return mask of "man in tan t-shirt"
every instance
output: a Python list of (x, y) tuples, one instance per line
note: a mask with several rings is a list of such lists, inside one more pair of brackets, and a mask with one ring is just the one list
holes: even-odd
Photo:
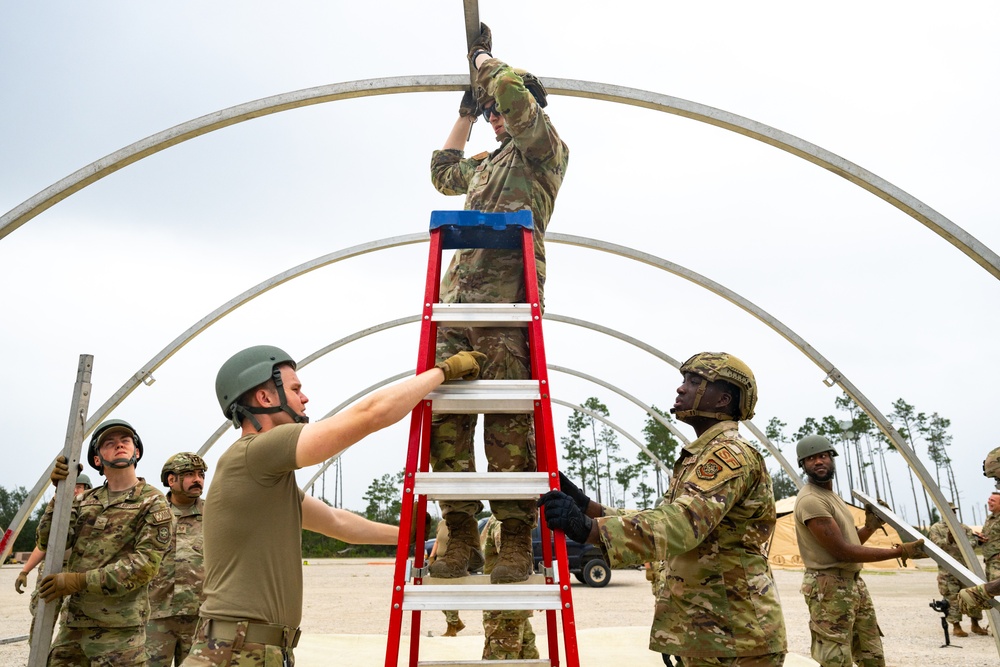
[(461, 352), (419, 375), (372, 394), (346, 410), (311, 425), (304, 412), (308, 401), (297, 376), (295, 360), (279, 348), (261, 345), (245, 349), (227, 360), (216, 377), (216, 393), (223, 412), (243, 434), (220, 458), (204, 512), (205, 595), (195, 640), (183, 667), (292, 665), (292, 650), (297, 643), (302, 609), (301, 530), (307, 529), (351, 543), (396, 544), (399, 527), (370, 521), (345, 510), (330, 507), (300, 490), (294, 474), (297, 469), (323, 462), (370, 434), (402, 419), (431, 391), (447, 380), (477, 378), (482, 354)]
[(905, 563), (906, 559), (928, 557), (923, 550), (923, 540), (897, 545), (889, 549), (862, 546), (883, 522), (867, 507), (865, 526), (857, 528), (846, 503), (833, 490), (836, 450), (828, 439), (820, 435), (810, 435), (797, 443), (797, 458), (809, 481), (799, 492), (794, 510), (796, 535), (801, 557), (806, 568), (801, 589), (810, 612), (811, 656), (824, 667), (862, 665), (866, 667), (885, 667), (885, 660), (874, 608), (864, 582), (860, 577), (862, 563), (899, 558)]

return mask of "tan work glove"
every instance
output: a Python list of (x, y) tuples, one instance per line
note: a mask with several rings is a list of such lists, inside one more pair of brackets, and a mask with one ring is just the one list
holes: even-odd
[(864, 527), (872, 532), (884, 527), (885, 522), (876, 513), (872, 505), (870, 504), (865, 504), (865, 520)]
[[(58, 482), (62, 481), (68, 478), (69, 470), (68, 461), (66, 457), (62, 455), (57, 457), (53, 470), (50, 476), (50, 480), (54, 486), (58, 486)], [(80, 474), (83, 468), (82, 464), (77, 463), (77, 473)]]
[(27, 572), (21, 571), (17, 576), (15, 583), (15, 589), (18, 594), (24, 594), (24, 589), (28, 585), (27, 577)]
[(457, 379), (474, 380), (479, 377), (481, 366), (486, 359), (486, 355), (475, 351), (462, 351), (435, 365), (436, 368), (440, 368), (444, 373), (445, 381)]
[(924, 539), (895, 545), (903, 549), (900, 558), (905, 568), (908, 559), (917, 559), (929, 557), (924, 548)]
[(481, 30), (479, 35), (470, 46), (468, 56), (474, 67), (475, 66), (474, 59), (476, 53), (483, 50), (492, 56), (492, 36), (491, 31), (485, 23), (481, 23)]
[(39, 591), (40, 596), (47, 602), (51, 602), (59, 598), (79, 592), (86, 588), (86, 573), (58, 573), (60, 574), (48, 575), (43, 578)]

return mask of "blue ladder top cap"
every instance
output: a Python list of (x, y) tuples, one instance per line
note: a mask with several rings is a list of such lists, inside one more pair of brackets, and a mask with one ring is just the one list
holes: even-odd
[(442, 235), (442, 247), (446, 249), (472, 248), (515, 249), (521, 248), (521, 233), (523, 229), (533, 230), (533, 218), (530, 210), (490, 213), (473, 210), (432, 211), (431, 215), (430, 230), (441, 229)]

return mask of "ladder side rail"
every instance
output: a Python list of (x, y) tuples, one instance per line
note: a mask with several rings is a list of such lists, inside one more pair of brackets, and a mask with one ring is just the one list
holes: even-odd
[[(404, 525), (409, 526), (413, 516), (413, 494), (405, 491), (408, 486), (412, 488), (414, 476), (404, 477), (404, 487), (401, 500), (401, 514), (393, 581), (393, 589), (391, 597), (385, 667), (397, 667), (401, 637), (403, 612), (402, 608), (406, 583), (407, 570), (406, 566), (409, 550), (409, 530), (403, 530)], [(423, 401), (412, 410), (408, 442), (409, 442), (406, 467), (407, 476), (416, 468), (421, 430), (425, 409)]]
[[(415, 495), (413, 491), (416, 471), (422, 467), (425, 472), (427, 463), (421, 437), (429, 427), (430, 413), (429, 402), (422, 401), (412, 410), (401, 504), (400, 527), (394, 572), (385, 663), (385, 667), (397, 667), (402, 631), (404, 593), (407, 585), (407, 564), (409, 556), (409, 529), (415, 517), (426, 513), (426, 498), (414, 508)], [(441, 271), (441, 233), (439, 229), (431, 229), (428, 256), (428, 272), (423, 301), (421, 329), (416, 367), (417, 374), (429, 369), (434, 363), (433, 345), (437, 327), (432, 318), (433, 305), (438, 299)], [(411, 618), (410, 653), (410, 664), (415, 665), (419, 642), (419, 611), (415, 611)], [(414, 547), (414, 562), (417, 567), (423, 567), (423, 549)], [(415, 544), (422, 544), (425, 538), (422, 520), (417, 526)], [(418, 631), (413, 631), (414, 623)]]
[[(529, 326), (531, 376), (539, 381), (540, 396), (535, 405), (535, 421), (536, 459), (540, 469), (549, 473), (550, 489), (559, 489), (558, 462), (555, 443), (545, 349), (542, 327), (542, 304), (538, 287), (533, 230), (525, 227), (522, 231), (522, 250), (524, 270), (525, 298), (532, 310), (532, 316)], [(561, 602), (561, 614), (566, 663), (570, 666), (579, 666), (579, 660), (575, 624), (575, 616), (569, 579), (567, 547), (562, 532), (555, 541), (545, 521), (544, 516), (540, 516), (540, 536), (542, 540), (543, 563), (550, 567), (552, 563), (552, 547), (554, 542), (558, 580)], [(558, 637), (554, 612), (546, 611), (546, 620), (549, 639), (549, 656), (552, 667), (559, 667)]]

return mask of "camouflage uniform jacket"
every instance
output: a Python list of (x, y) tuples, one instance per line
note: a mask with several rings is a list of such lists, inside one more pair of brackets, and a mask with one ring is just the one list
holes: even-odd
[[(106, 485), (89, 490), (73, 502), (67, 543), (71, 551), (67, 571), (86, 573), (86, 589), (67, 598), (65, 605), (65, 624), (70, 627), (116, 627), (145, 626), (150, 612), (146, 586), (156, 573), (173, 537), (172, 515), (165, 497), (159, 490), (139, 478), (136, 485), (124, 492), (110, 493)], [(38, 545), (44, 550), (48, 543), (54, 505), (54, 501), (47, 508), (38, 528)]]
[[(534, 227), (534, 247), (539, 291), (542, 295), (545, 276), (544, 236), (568, 163), (569, 150), (516, 72), (498, 59), (489, 59), (478, 69), (477, 84), (486, 90), (503, 114), (507, 128), (500, 147), (491, 153), (464, 159), (462, 150), (435, 150), (430, 164), (433, 186), (444, 195), (466, 195), (465, 209), (489, 212), (514, 212), (527, 209), (532, 212)], [(464, 249), (456, 252), (441, 284), (441, 298), (444, 302), (491, 303), (524, 301), (523, 262), (520, 250)]]
[[(952, 538), (951, 533), (946, 523), (942, 520), (933, 524), (929, 530), (928, 535), (929, 539), (936, 545), (955, 559), (960, 563), (964, 563), (965, 559), (958, 545)], [(968, 527), (963, 525), (967, 537), (973, 545), (978, 544), (978, 540), (975, 536), (974, 532)]]
[(175, 518), (175, 538), (163, 559), (160, 569), (149, 585), (149, 596), (152, 619), (165, 618), (176, 616), (196, 616), (203, 599), (204, 564), (203, 551), (203, 500), (197, 499), (195, 503), (187, 507), (170, 506)]
[(982, 546), (982, 554), (987, 567), (987, 572), (994, 570), (1000, 570), (1000, 513), (990, 514), (983, 526), (982, 533), (986, 539)]
[(771, 479), (759, 452), (739, 435), (736, 422), (726, 421), (716, 424), (683, 449), (674, 468), (666, 501), (654, 509), (597, 519), (601, 538), (612, 567), (635, 565), (648, 561), (666, 560), (665, 582), (657, 600), (649, 649), (677, 656), (706, 657), (754, 656), (787, 651), (783, 617), (767, 556), (767, 548), (774, 532), (776, 518)]

